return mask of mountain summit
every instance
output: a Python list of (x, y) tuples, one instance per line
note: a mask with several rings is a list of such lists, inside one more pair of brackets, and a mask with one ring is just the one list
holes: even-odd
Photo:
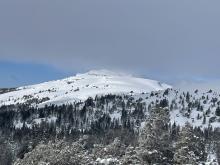
[(16, 89), (15, 91), (3, 94), (0, 95), (0, 105), (6, 105), (29, 102), (38, 100), (39, 104), (60, 104), (69, 103), (75, 101), (85, 100), (89, 97), (93, 97), (97, 95), (114, 94), (119, 94), (126, 93), (124, 94), (132, 93), (136, 93), (136, 94), (145, 92), (146, 93), (153, 91), (163, 90), (171, 87), (172, 86), (153, 80), (141, 78), (138, 78), (128, 74), (110, 71), (108, 70), (92, 70), (88, 72), (81, 74), (77, 74), (75, 76), (60, 80), (52, 81), (34, 85), (21, 87)]

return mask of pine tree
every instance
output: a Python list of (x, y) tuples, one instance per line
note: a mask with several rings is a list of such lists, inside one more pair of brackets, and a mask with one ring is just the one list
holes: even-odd
[(206, 124), (206, 115), (203, 115), (203, 124)]
[(220, 164), (220, 142), (218, 141), (216, 145), (216, 154), (218, 163)]
[(186, 97), (186, 102), (189, 103), (190, 101), (190, 96), (189, 92), (187, 92)]
[(216, 110), (215, 114), (217, 115), (215, 116), (220, 116), (220, 108), (219, 106)]
[(204, 142), (202, 138), (198, 136), (196, 136), (192, 127), (189, 123), (186, 123), (185, 127), (182, 128), (179, 138), (176, 144), (176, 151), (174, 157), (174, 162), (177, 164), (195, 164), (200, 160), (204, 159), (205, 153), (205, 147)]
[(1, 138), (0, 141), (0, 164), (5, 165), (11, 165), (12, 163), (12, 152), (10, 147), (8, 143), (9, 142), (3, 141)]
[(140, 156), (139, 158), (137, 152), (133, 146), (128, 146), (125, 151), (125, 154), (122, 158), (122, 162), (121, 160), (122, 165), (135, 164), (141, 164)]
[(167, 160), (172, 160), (172, 153), (170, 147), (170, 142), (168, 130), (169, 117), (169, 113), (167, 109), (163, 109), (159, 108), (160, 109), (154, 109), (152, 110), (152, 114), (146, 123), (146, 124), (140, 136), (139, 141), (139, 146), (138, 153), (142, 160), (144, 164), (165, 163), (169, 161)]

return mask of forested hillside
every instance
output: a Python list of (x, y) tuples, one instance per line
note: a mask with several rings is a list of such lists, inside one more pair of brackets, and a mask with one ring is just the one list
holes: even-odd
[(15, 88), (0, 88), (0, 94), (2, 94), (14, 91), (17, 89)]
[(32, 106), (37, 104), (38, 100), (21, 104), (4, 105), (0, 109), (0, 125), (1, 141), (0, 145), (2, 151), (0, 157), (1, 161), (5, 164), (9, 164), (13, 162), (17, 165), (30, 164), (37, 164), (40, 158), (42, 164), (48, 163), (55, 164), (156, 164), (197, 164), (205, 162), (217, 162), (219, 158), (220, 115), (219, 111), (220, 107), (220, 97), (218, 93), (211, 90), (204, 92), (197, 90), (190, 92), (171, 89), (149, 93), (133, 94), (110, 95), (91, 97), (84, 101), (75, 102), (70, 104), (56, 105), (51, 104), (44, 107)]

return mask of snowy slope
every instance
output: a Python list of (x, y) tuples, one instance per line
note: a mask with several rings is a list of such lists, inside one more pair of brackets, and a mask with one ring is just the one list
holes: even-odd
[[(175, 121), (176, 125), (183, 126), (187, 123), (186, 122), (190, 123), (193, 127), (208, 128), (210, 124), (213, 128), (220, 128), (220, 116), (216, 116), (216, 109), (220, 107), (220, 93), (211, 90), (206, 92), (199, 90), (195, 89), (194, 91), (183, 91), (179, 89), (173, 89), (175, 88), (167, 90), (167, 94), (165, 91), (154, 92), (145, 94), (137, 95), (135, 97), (136, 100), (142, 98), (142, 102), (143, 102), (148, 106), (153, 107), (161, 101), (165, 99), (168, 103), (168, 107), (170, 110), (170, 120), (173, 125)], [(187, 92), (189, 95), (188, 102), (187, 100)]]
[(0, 105), (7, 105), (20, 103), (24, 103), (28, 101), (32, 103), (37, 101), (39, 105), (50, 104), (60, 104), (83, 100), (87, 99), (89, 97), (94, 97), (95, 95), (116, 94), (125, 93), (129, 93), (132, 91), (136, 93), (148, 92), (162, 90), (172, 87), (166, 84), (161, 84), (160, 82), (152, 80), (134, 77), (130, 75), (103, 70), (94, 70), (83, 74), (78, 74), (75, 76), (60, 80), (47, 82), (35, 85), (28, 86), (17, 88), (16, 91), (11, 92), (0, 95)]

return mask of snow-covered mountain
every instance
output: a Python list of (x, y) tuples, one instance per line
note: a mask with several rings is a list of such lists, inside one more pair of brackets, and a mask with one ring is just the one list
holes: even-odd
[(136, 94), (145, 92), (146, 93), (153, 91), (157, 91), (166, 89), (172, 86), (156, 81), (142, 78), (137, 78), (127, 74), (114, 72), (106, 70), (93, 70), (83, 74), (78, 74), (75, 76), (60, 80), (47, 82), (35, 85), (28, 86), (17, 88), (15, 91), (6, 93), (0, 95), (0, 105), (8, 105), (27, 102), (32, 103), (38, 103), (38, 105), (53, 104), (59, 104), (70, 103), (74, 101), (83, 101), (89, 97), (93, 97), (97, 95), (129, 93), (136, 93)]
[[(220, 92), (213, 90), (207, 90), (195, 89), (190, 91), (186, 90), (173, 88), (167, 84), (163, 84), (157, 81), (135, 77), (127, 74), (102, 70), (91, 71), (61, 80), (47, 82), (35, 85), (27, 86), (14, 89), (0, 89), (0, 135), (6, 138), (22, 139), (22, 140), (30, 137), (29, 141), (33, 144), (33, 138), (40, 141), (56, 137), (74, 137), (85, 134), (109, 137), (119, 136), (129, 144), (133, 141), (138, 147), (128, 148), (135, 154), (144, 150), (138, 150), (146, 139), (151, 140), (147, 138), (143, 141), (139, 140), (143, 133), (149, 135), (153, 130), (156, 135), (150, 136), (153, 140), (153, 152), (148, 153), (154, 153), (157, 142), (163, 142), (157, 146), (162, 146), (167, 142), (171, 145), (169, 157), (171, 163), (174, 156), (179, 149), (177, 144), (182, 144), (182, 135), (187, 137), (184, 139), (192, 138), (186, 146), (186, 147), (194, 145), (197, 152), (198, 145), (204, 144), (200, 153), (206, 153), (201, 158), (195, 161), (210, 164), (216, 162), (219, 157), (220, 113)], [(38, 155), (33, 151), (31, 161)], [(29, 164), (26, 162), (17, 164)], [(188, 131), (184, 133), (187, 127)], [(42, 150), (36, 152), (42, 153)], [(104, 149), (104, 153), (108, 150)], [(132, 153), (128, 150), (128, 154)], [(29, 154), (26, 158), (30, 158)], [(95, 160), (103, 160), (96, 158)], [(167, 136), (160, 136), (165, 134)]]
[[(186, 122), (188, 122), (197, 127), (207, 128), (210, 124), (215, 128), (219, 126), (220, 117), (216, 115), (216, 111), (220, 105), (220, 93), (213, 91), (208, 91), (204, 92), (199, 89), (198, 91), (193, 91), (189, 92), (176, 89), (164, 90), (172, 87), (170, 85), (164, 84), (154, 80), (145, 79), (141, 78), (137, 78), (131, 75), (105, 70), (93, 70), (83, 74), (78, 74), (75, 76), (60, 80), (52, 81), (30, 86), (21, 87), (13, 90), (6, 93), (0, 94), (0, 107), (3, 105), (11, 105), (27, 103), (33, 106), (42, 107), (53, 104), (59, 105), (82, 101), (83, 102), (90, 97), (94, 97), (97, 95), (101, 95), (112, 94), (121, 95), (121, 94), (130, 96), (131, 94), (135, 101), (134, 102), (142, 100), (146, 107), (153, 107), (163, 101), (166, 100), (170, 110), (170, 115), (171, 123), (176, 123), (177, 125), (184, 126)], [(120, 118), (120, 114), (117, 112), (112, 112), (111, 116), (113, 121), (115, 116)], [(148, 112), (147, 110), (145, 115), (147, 116)]]

